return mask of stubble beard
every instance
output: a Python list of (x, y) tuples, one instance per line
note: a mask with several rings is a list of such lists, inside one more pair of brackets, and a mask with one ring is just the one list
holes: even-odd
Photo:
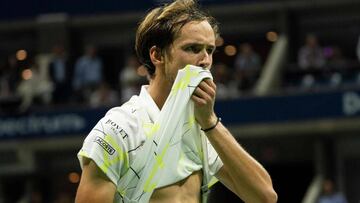
[(166, 68), (165, 71), (165, 78), (168, 83), (170, 86), (171, 88), (175, 80), (179, 69), (172, 71), (171, 70), (171, 69)]

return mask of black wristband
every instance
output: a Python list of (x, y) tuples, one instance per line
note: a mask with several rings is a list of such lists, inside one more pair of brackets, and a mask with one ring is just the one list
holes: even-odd
[(215, 128), (221, 120), (220, 116), (219, 118), (218, 116), (216, 123), (212, 126), (206, 129), (201, 128), (202, 131), (207, 132)]

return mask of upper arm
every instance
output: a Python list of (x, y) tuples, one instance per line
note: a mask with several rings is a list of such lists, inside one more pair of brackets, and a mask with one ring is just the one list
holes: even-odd
[(81, 179), (76, 196), (76, 203), (88, 202), (111, 203), (114, 201), (114, 197), (116, 192), (116, 187), (114, 183), (107, 177), (95, 163), (95, 162), (90, 159), (86, 159), (84, 162), (82, 175)]

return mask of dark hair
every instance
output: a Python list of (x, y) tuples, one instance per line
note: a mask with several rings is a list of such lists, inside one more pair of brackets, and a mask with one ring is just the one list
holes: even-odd
[(155, 74), (155, 67), (152, 63), (149, 55), (149, 51), (151, 47), (155, 46), (163, 52), (167, 49), (177, 36), (182, 27), (188, 22), (197, 21), (208, 21), (213, 29), (216, 36), (218, 36), (218, 23), (213, 17), (203, 11), (202, 12), (194, 0), (177, 0), (172, 3), (155, 8), (149, 12), (141, 22), (136, 33), (135, 50), (140, 61), (147, 69), (150, 75)]

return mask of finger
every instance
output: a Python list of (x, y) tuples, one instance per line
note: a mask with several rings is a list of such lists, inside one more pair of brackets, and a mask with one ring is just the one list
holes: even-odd
[(216, 85), (212, 79), (207, 78), (207, 79), (204, 80), (207, 84), (216, 90)]
[(207, 83), (208, 82), (203, 81), (199, 84), (199, 88), (205, 92), (212, 98), (214, 98), (216, 94), (216, 90)]
[(193, 95), (195, 95), (200, 98), (205, 100), (206, 101), (211, 101), (212, 99), (212, 97), (207, 93), (203, 90), (201, 88), (197, 87), (194, 92)]
[(210, 87), (216, 91), (216, 85), (213, 80), (212, 80), (208, 78), (206, 79), (204, 79), (203, 82), (204, 82)]
[(206, 101), (205, 100), (201, 98), (196, 95), (192, 95), (191, 98), (195, 103), (196, 107), (197, 106), (205, 105), (206, 103)]

